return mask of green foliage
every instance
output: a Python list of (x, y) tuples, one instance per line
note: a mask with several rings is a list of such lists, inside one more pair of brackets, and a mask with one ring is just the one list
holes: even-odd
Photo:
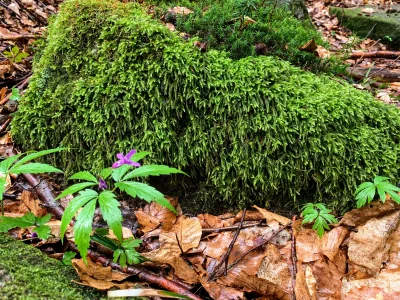
[(12, 89), (12, 93), (10, 99), (11, 100), (17, 101), (20, 100), (20, 96), (21, 98), (20, 94), (19, 89), (18, 89), (14, 87)]
[[(162, 165), (152, 165), (142, 166), (130, 171), (133, 166), (128, 164), (133, 161), (135, 165), (141, 166), (136, 162), (149, 154), (148, 152), (139, 152), (132, 156), (129, 161), (124, 161), (124, 164), (116, 168), (109, 168), (105, 168), (100, 173), (105, 177), (98, 180), (94, 175), (87, 171), (81, 171), (72, 175), (69, 179), (80, 180), (86, 180), (88, 181), (75, 184), (63, 191), (56, 199), (59, 199), (67, 195), (79, 192), (66, 208), (62, 217), (60, 232), (63, 237), (71, 220), (78, 213), (74, 227), (74, 236), (77, 247), (84, 261), (86, 261), (87, 251), (88, 250), (92, 232), (92, 223), (97, 203), (108, 226), (119, 240), (121, 247), (115, 250), (114, 257), (115, 261), (119, 260), (121, 265), (126, 265), (126, 262), (130, 263), (139, 261), (133, 248), (138, 246), (135, 242), (123, 240), (122, 231), (122, 216), (116, 196), (113, 191), (117, 188), (133, 197), (138, 197), (148, 202), (154, 201), (176, 213), (175, 209), (164, 196), (164, 195), (152, 187), (146, 184), (127, 180), (137, 177), (141, 177), (175, 174), (177, 173), (186, 174), (180, 170)], [(105, 181), (110, 175), (115, 182), (115, 188), (111, 190)], [(98, 186), (97, 191), (92, 189), (86, 189), (91, 186)], [(137, 151), (133, 150), (130, 152), (134, 153)], [(78, 212), (83, 207), (79, 214)]]
[(337, 219), (331, 214), (332, 211), (326, 208), (325, 204), (319, 203), (315, 204), (311, 203), (307, 203), (303, 208), (302, 215), (304, 218), (302, 224), (314, 222), (312, 229), (316, 230), (319, 237), (321, 238), (323, 235), (325, 230), (330, 230), (329, 224), (338, 223)]
[(20, 62), (25, 58), (29, 56), (29, 54), (24, 52), (21, 52), (18, 46), (14, 46), (10, 51), (5, 51), (4, 50), (3, 55), (9, 59), (11, 64)]
[(373, 182), (365, 182), (360, 185), (355, 192), (357, 204), (357, 209), (372, 201), (375, 198), (376, 192), (383, 203), (386, 201), (386, 194), (389, 194), (390, 196), (395, 202), (400, 204), (400, 197), (397, 193), (400, 189), (388, 181), (390, 178), (388, 177), (376, 176)]
[(142, 242), (140, 239), (134, 239), (132, 237), (125, 239), (121, 242), (116, 242), (105, 235), (108, 234), (108, 230), (102, 233), (97, 230), (95, 231), (97, 232), (92, 235), (91, 240), (92, 240), (114, 251), (113, 257), (113, 261), (117, 263), (117, 260), (122, 267), (126, 267), (128, 265), (125, 263), (132, 264), (138, 264), (147, 260), (145, 257), (141, 256), (139, 252), (137, 252), (135, 248), (139, 247)]
[(24, 216), (20, 217), (12, 217), (0, 216), (0, 232), (7, 232), (14, 228), (27, 228), (32, 226), (36, 226), (35, 227), (32, 232), (36, 232), (38, 237), (41, 239), (46, 239), (50, 236), (51, 230), (49, 226), (45, 224), (51, 219), (51, 214), (48, 214), (42, 217), (37, 217), (31, 212), (27, 212)]
[[(7, 183), (6, 179), (9, 174), (22, 174), (26, 173), (37, 174), (48, 172), (62, 172), (62, 171), (54, 167), (47, 164), (39, 163), (28, 163), (32, 160), (46, 155), (68, 149), (66, 148), (56, 148), (54, 149), (46, 150), (35, 152), (29, 154), (23, 153), (9, 157), (0, 162), (0, 192), (1, 212), (4, 216), (3, 195), (5, 191), (5, 187)], [(24, 157), (22, 156), (27, 155)]]
[(76, 255), (76, 253), (71, 251), (68, 251), (63, 254), (63, 256), (62, 261), (64, 265), (72, 265), (72, 260)]
[[(252, 203), (262, 205), (267, 202), (285, 200), (329, 201), (333, 209), (354, 202), (353, 193), (359, 181), (364, 181), (378, 173), (395, 179), (399, 179), (400, 123), (400, 112), (396, 107), (376, 101), (370, 94), (357, 90), (345, 83), (341, 84), (325, 76), (317, 76), (276, 58), (261, 56), (232, 60), (223, 52), (212, 50), (203, 53), (151, 18), (136, 3), (124, 4), (113, 1), (65, 1), (56, 19), (49, 27), (47, 44), (34, 68), (34, 74), (11, 124), (13, 138), (26, 149), (45, 149), (59, 145), (74, 148), (70, 152), (58, 155), (51, 160), (69, 173), (84, 169), (98, 173), (107, 165), (113, 154), (137, 145), (151, 152), (146, 158), (146, 162), (175, 166), (189, 174), (203, 187), (208, 196), (197, 200), (241, 206)], [(205, 194), (199, 190), (199, 198)]]
[[(226, 0), (209, 6), (205, 3), (192, 4), (188, 7), (194, 9), (194, 13), (184, 16), (177, 16), (177, 30), (199, 37), (211, 48), (227, 51), (229, 56), (234, 59), (238, 59), (256, 55), (255, 45), (262, 42), (267, 46), (266, 55), (277, 56), (294, 64), (316, 72), (321, 71), (337, 71), (338, 63), (333, 59), (319, 59), (315, 54), (300, 50), (299, 48), (314, 38), (318, 44), (326, 46), (320, 35), (310, 24), (309, 20), (301, 21), (292, 16), (290, 10), (280, 7), (274, 7), (273, 3), (266, 2), (262, 0)], [(246, 17), (253, 19), (255, 23), (246, 24)]]

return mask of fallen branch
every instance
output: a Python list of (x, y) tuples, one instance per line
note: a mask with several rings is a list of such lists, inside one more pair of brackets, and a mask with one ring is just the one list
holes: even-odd
[(396, 59), (399, 55), (400, 57), (400, 51), (371, 51), (367, 52), (354, 52), (349, 55), (350, 60), (351, 59), (362, 58), (389, 58)]
[(0, 36), (0, 41), (13, 41), (21, 39), (34, 39), (40, 37), (40, 35), (28, 34), (24, 35), (18, 35), (4, 36)]
[(357, 67), (353, 69), (355, 70), (348, 70), (351, 76), (357, 79), (363, 79), (367, 77), (372, 78), (375, 80), (382, 82), (400, 82), (400, 72), (397, 72), (392, 70), (388, 70), (381, 68), (369, 68)]
[[(237, 230), (240, 225), (232, 225), (234, 226), (230, 226), (215, 228), (208, 228), (202, 229), (202, 233), (218, 233), (226, 231), (230, 231)], [(241, 228), (248, 228), (258, 226), (260, 226), (262, 222), (262, 220), (259, 221), (255, 223), (253, 223), (243, 224)]]
[(239, 234), (242, 227), (246, 212), (245, 208), (243, 211), (241, 220), (238, 226), (234, 236), (231, 242), (227, 251), (223, 256), (221, 260), (209, 275), (208, 277), (208, 281), (214, 280), (220, 272), (220, 270), (223, 264), (225, 266), (224, 270), (222, 274), (227, 275), (228, 266), (228, 262), (229, 256), (231, 252)]
[[(124, 268), (118, 264), (113, 262), (112, 259), (107, 258), (103, 256), (97, 252), (89, 249), (88, 251), (88, 255), (94, 262), (98, 262), (105, 266), (109, 266), (113, 269), (127, 274), (131, 274), (137, 276), (140, 280), (148, 282), (157, 285), (162, 288), (191, 298), (195, 300), (200, 300), (203, 299), (199, 297), (185, 288), (184, 286), (170, 280), (162, 276), (154, 274), (143, 268), (136, 266), (131, 266)], [(79, 252), (75, 244), (69, 241), (69, 248), (75, 252)]]

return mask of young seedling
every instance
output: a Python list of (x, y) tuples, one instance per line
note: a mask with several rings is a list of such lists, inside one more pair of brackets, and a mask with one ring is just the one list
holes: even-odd
[(400, 203), (400, 196), (396, 193), (400, 191), (400, 188), (399, 188), (389, 182), (389, 177), (376, 176), (373, 182), (365, 182), (360, 185), (355, 192), (357, 204), (357, 209), (371, 202), (375, 197), (377, 193), (382, 202), (386, 202), (386, 194), (388, 194), (396, 203)]
[(338, 222), (336, 218), (331, 214), (332, 211), (327, 208), (324, 204), (320, 203), (315, 204), (311, 203), (307, 203), (303, 208), (302, 215), (304, 218), (302, 224), (314, 222), (312, 229), (316, 230), (318, 235), (320, 238), (323, 236), (325, 229), (330, 230), (329, 224), (336, 223)]

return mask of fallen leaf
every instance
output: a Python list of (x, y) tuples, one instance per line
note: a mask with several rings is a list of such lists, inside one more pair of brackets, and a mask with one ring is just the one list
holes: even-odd
[(203, 276), (200, 280), (200, 281), (203, 287), (209, 294), (212, 299), (221, 300), (237, 300), (244, 299), (244, 294), (242, 290), (237, 289), (213, 282), (207, 282), (207, 278)]
[(267, 211), (267, 210), (254, 205), (253, 207), (257, 209), (263, 216), (266, 220), (274, 219), (275, 220), (279, 222), (280, 224), (285, 225), (289, 224), (291, 221), (291, 220), (287, 218), (271, 212)]
[(322, 240), (318, 236), (315, 230), (309, 229), (300, 229), (296, 235), (296, 252), (298, 260), (302, 261), (306, 263), (316, 261), (322, 258)]
[(302, 265), (300, 262), (296, 276), (295, 294), (296, 298), (296, 299), (309, 300), (316, 300), (316, 298), (311, 296), (307, 285), (305, 272), (301, 266)]
[(320, 259), (311, 265), (312, 274), (315, 278), (316, 282), (316, 299), (327, 299), (334, 300), (334, 299), (341, 300), (341, 295), (342, 277), (346, 274), (340, 271), (330, 260), (324, 259)]
[(193, 11), (185, 7), (178, 6), (174, 7), (170, 10), (177, 14), (186, 15), (193, 13)]
[(47, 210), (46, 209), (41, 207), (40, 204), (40, 200), (34, 197), (32, 193), (28, 191), (24, 190), (21, 195), (21, 199), (22, 201), (36, 217), (40, 217), (44, 216), (47, 212)]

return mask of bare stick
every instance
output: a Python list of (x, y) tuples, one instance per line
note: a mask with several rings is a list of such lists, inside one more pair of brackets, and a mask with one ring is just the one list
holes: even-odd
[(228, 265), (228, 261), (230, 253), (238, 236), (243, 225), (244, 218), (246, 213), (246, 209), (244, 209), (243, 212), (241, 220), (227, 251), (221, 259), (221, 260), (210, 275), (209, 274), (208, 281), (214, 280), (220, 269), (222, 265), (226, 265), (225, 266), (223, 274), (226, 276), (227, 275)]
[[(205, 233), (218, 233), (226, 231), (230, 231), (237, 230), (237, 228), (241, 225), (234, 225), (232, 226), (223, 227), (217, 228), (208, 228), (202, 229), (202, 232)], [(247, 228), (256, 226), (260, 226), (262, 222), (262, 220), (259, 221), (255, 223), (251, 223), (243, 224), (242, 228)]]
[(29, 34), (25, 34), (27, 35), (17, 35), (5, 36), (1, 37), (0, 35), (0, 41), (13, 41), (21, 39), (32, 39), (40, 37), (39, 35)]
[(175, 233), (176, 240), (179, 248), (181, 252), (181, 255), (180, 255), (185, 262), (191, 267), (193, 267), (192, 263), (189, 260), (185, 255), (183, 250), (181, 246), (178, 238), (177, 233)]

